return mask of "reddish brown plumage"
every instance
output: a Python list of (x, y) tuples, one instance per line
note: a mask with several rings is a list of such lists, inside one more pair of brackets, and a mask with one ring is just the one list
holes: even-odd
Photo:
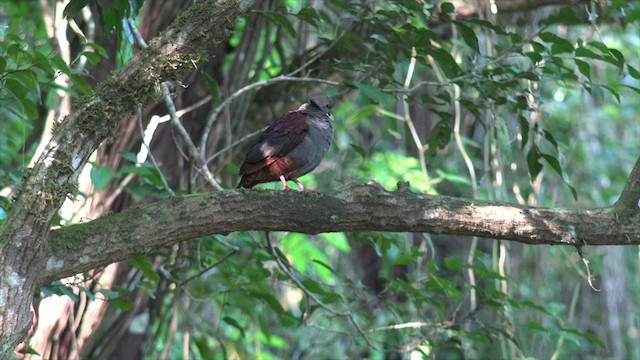
[[(265, 131), (249, 150), (243, 163), (240, 168), (241, 180), (238, 187), (251, 188), (257, 184), (281, 180), (287, 190), (288, 188), (286, 181), (290, 180), (294, 181), (304, 190), (303, 186), (297, 181), (297, 177), (305, 174), (315, 168), (328, 149), (332, 136), (332, 123), (329, 113), (331, 102), (327, 96), (319, 96), (311, 99), (310, 103), (302, 106), (298, 109), (290, 112), (275, 120)], [(314, 128), (310, 136), (310, 124)]]

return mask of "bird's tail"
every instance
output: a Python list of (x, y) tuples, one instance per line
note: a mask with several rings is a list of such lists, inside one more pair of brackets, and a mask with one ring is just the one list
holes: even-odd
[(250, 188), (254, 185), (251, 184), (247, 184), (248, 178), (248, 176), (247, 175), (243, 175), (239, 183), (236, 188), (242, 188), (242, 187), (246, 188)]

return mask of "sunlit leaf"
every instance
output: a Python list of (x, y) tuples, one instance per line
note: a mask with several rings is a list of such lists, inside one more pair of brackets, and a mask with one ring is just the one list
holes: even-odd
[(109, 167), (97, 165), (98, 164), (93, 164), (90, 174), (91, 179), (96, 191), (99, 191), (105, 188), (113, 176), (113, 172)]
[(386, 102), (388, 95), (384, 93), (375, 87), (362, 83), (358, 82), (354, 82), (354, 84), (364, 95), (370, 99), (375, 103), (382, 104)]
[(228, 316), (226, 316), (222, 318), (223, 321), (228, 324), (240, 331), (242, 337), (244, 338), (245, 336), (245, 331), (243, 327), (233, 318)]

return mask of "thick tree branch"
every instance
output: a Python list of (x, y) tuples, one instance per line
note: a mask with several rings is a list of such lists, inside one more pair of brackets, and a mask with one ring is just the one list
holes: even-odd
[(615, 205), (615, 208), (619, 215), (624, 217), (631, 216), (640, 212), (640, 156), (636, 162), (636, 163), (629, 176), (624, 189)]
[(228, 38), (233, 30), (237, 17), (251, 6), (253, 0), (196, 1), (189, 9), (182, 13), (168, 29), (149, 44), (149, 48), (142, 51), (119, 72), (103, 83), (95, 91), (95, 95), (79, 104), (76, 110), (55, 127), (51, 140), (29, 176), (0, 233), (0, 359), (8, 358), (17, 344), (23, 339), (32, 319), (30, 308), (34, 292), (41, 284), (48, 244), (46, 239), (52, 220), (68, 194), (73, 192), (78, 175), (92, 152), (105, 140), (112, 139), (117, 136), (118, 122), (157, 94), (160, 83), (179, 79), (206, 55), (207, 49)]
[(311, 192), (297, 193), (278, 191), (228, 191), (172, 198), (101, 218), (87, 223), (70, 226), (50, 232), (50, 248), (46, 271), (46, 280), (53, 280), (138, 255), (150, 253), (163, 246), (212, 234), (251, 230), (292, 231), (305, 233), (369, 231), (421, 232), (468, 235), (517, 241), (530, 244), (583, 245), (619, 245), (640, 244), (640, 213), (621, 222), (612, 208), (581, 210), (535, 208), (511, 204), (414, 193), (407, 190), (388, 192), (377, 186), (358, 186), (351, 189), (329, 194)]

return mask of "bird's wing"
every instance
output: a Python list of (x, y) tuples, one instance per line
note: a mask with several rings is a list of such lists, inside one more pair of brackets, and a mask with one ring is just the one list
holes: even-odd
[(256, 143), (249, 151), (240, 169), (240, 174), (249, 174), (259, 170), (269, 165), (278, 159), (285, 156), (299, 144), (304, 138), (308, 132), (308, 126), (305, 120), (306, 116), (303, 112), (295, 110), (290, 112), (274, 121), (265, 131), (260, 137)]

